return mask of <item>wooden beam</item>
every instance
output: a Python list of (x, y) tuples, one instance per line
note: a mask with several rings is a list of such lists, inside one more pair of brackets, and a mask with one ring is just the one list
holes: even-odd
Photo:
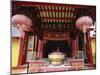
[(62, 8), (62, 6), (66, 7), (79, 8), (87, 8), (91, 6), (94, 6), (92, 5), (83, 5), (71, 4), (66, 4), (56, 3), (52, 3), (40, 2), (32, 2), (20, 1), (12, 1), (12, 4), (19, 6), (37, 6), (35, 7), (42, 6), (61, 6)]

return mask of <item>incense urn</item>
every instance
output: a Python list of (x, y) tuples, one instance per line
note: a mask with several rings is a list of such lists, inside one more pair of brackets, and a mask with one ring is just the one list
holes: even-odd
[(58, 52), (52, 52), (54, 53), (50, 53), (48, 56), (50, 64), (54, 65), (57, 66), (55, 65), (60, 65), (64, 63), (65, 56), (64, 53)]

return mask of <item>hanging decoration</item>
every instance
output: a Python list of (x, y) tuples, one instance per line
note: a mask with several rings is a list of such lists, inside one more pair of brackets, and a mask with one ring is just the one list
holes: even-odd
[[(76, 22), (76, 27), (83, 31), (84, 35), (85, 36), (86, 36), (85, 33), (86, 33), (86, 29), (87, 29), (91, 26), (93, 25), (93, 21), (91, 17), (87, 16), (83, 16), (79, 18), (78, 18)], [(84, 38), (85, 43), (86, 43), (86, 39)]]
[(78, 18), (76, 22), (76, 27), (82, 30), (84, 29), (84, 30), (88, 28), (93, 25), (93, 23), (92, 25), (93, 21), (91, 17), (87, 16), (83, 16), (79, 18)]
[(89, 27), (93, 25), (93, 23), (92, 25), (93, 21), (91, 17), (87, 16), (83, 16), (79, 18), (76, 20), (76, 27), (83, 31), (84, 35), (84, 54), (85, 62), (87, 58), (86, 53), (86, 31)]
[(32, 20), (28, 17), (24, 15), (20, 14), (17, 14), (13, 16), (12, 19), (12, 24), (16, 27), (17, 27), (18, 30), (23, 31), (32, 32), (33, 31), (33, 27)]

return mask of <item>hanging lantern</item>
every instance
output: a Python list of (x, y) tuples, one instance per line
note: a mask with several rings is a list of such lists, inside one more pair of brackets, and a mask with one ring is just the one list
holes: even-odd
[(31, 31), (32, 32), (33, 31), (32, 26), (33, 28), (32, 21), (32, 20), (26, 16), (21, 14), (17, 14), (13, 16), (12, 19), (12, 24), (17, 27), (20, 31), (26, 31), (30, 32)]
[(93, 21), (91, 17), (87, 16), (83, 16), (79, 18), (78, 18), (76, 22), (76, 27), (80, 29), (81, 30), (83, 30), (84, 36), (84, 40), (86, 44), (86, 37), (85, 32), (86, 34), (86, 29), (87, 29), (94, 24), (92, 24), (93, 22)]
[(76, 27), (82, 30), (85, 29), (89, 28), (92, 24), (93, 22), (92, 18), (88, 16), (83, 16), (79, 18), (78, 18), (76, 22)]
[(84, 52), (84, 57), (86, 63), (87, 61), (86, 48), (86, 29), (87, 29), (94, 24), (92, 24), (93, 22), (93, 21), (91, 17), (87, 16), (83, 16), (79, 18), (78, 18), (76, 22), (76, 27), (83, 31), (84, 37), (84, 46), (83, 44)]

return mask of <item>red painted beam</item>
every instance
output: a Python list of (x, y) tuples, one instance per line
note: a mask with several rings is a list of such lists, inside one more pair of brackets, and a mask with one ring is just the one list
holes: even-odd
[[(57, 6), (64, 7), (69, 8), (67, 7), (78, 8), (86, 8), (91, 5), (82, 5), (70, 4), (65, 4), (53, 3), (40, 2), (31, 2), (27, 1), (29, 2), (25, 1), (12, 1), (12, 4), (18, 6), (38, 6), (36, 7), (41, 6)], [(92, 4), (91, 6), (93, 6)]]

